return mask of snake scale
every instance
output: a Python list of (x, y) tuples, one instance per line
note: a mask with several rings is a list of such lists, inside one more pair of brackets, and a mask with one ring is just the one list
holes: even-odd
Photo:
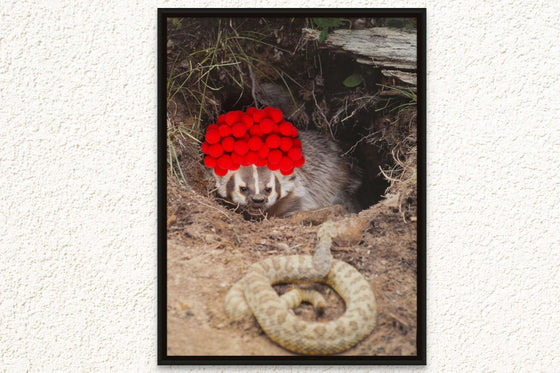
[[(324, 355), (337, 353), (347, 350), (369, 335), (375, 326), (376, 314), (375, 297), (368, 282), (354, 267), (341, 261), (333, 259), (330, 250), (332, 240), (342, 227), (330, 221), (322, 224), (317, 233), (318, 241), (313, 256), (305, 255), (279, 256), (269, 258), (251, 265), (244, 277), (231, 288), (226, 297), (225, 303), (226, 311), (232, 319), (237, 320), (253, 315), (261, 327), (270, 339), (281, 346), (296, 353), (312, 355)], [(296, 306), (303, 300), (313, 302), (318, 294), (302, 293), (294, 297), (284, 294), (281, 298), (271, 286), (280, 283), (309, 283), (320, 282), (329, 285), (344, 299), (346, 309), (343, 315), (337, 319), (325, 322), (305, 321), (297, 318), (291, 309)], [(295, 301), (286, 298), (298, 298)]]

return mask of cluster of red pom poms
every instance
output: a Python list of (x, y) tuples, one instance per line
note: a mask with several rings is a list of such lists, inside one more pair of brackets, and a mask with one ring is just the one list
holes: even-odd
[(237, 170), (241, 166), (248, 166), (253, 164), (259, 167), (267, 166), (271, 171), (279, 170), (284, 176), (292, 173), (294, 169), (303, 165), (305, 161), (301, 149), (302, 145), (298, 137), (298, 131), (291, 123), (284, 120), (281, 110), (273, 107), (267, 107), (261, 110), (251, 107), (244, 112), (240, 111), (232, 111), (219, 116), (216, 123), (208, 126), (202, 148), (203, 153), (205, 154), (204, 163), (208, 168), (213, 168), (217, 176), (225, 176), (229, 170)]

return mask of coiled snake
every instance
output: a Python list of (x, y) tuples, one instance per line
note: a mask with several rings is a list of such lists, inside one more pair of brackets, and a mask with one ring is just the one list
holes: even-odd
[[(333, 259), (330, 250), (332, 240), (339, 232), (341, 225), (329, 221), (322, 224), (317, 233), (318, 241), (313, 256), (305, 255), (281, 256), (273, 257), (251, 265), (245, 276), (230, 289), (225, 300), (226, 311), (232, 319), (237, 320), (253, 315), (269, 338), (281, 346), (296, 353), (314, 355), (334, 354), (349, 349), (370, 334), (375, 325), (376, 315), (375, 297), (368, 282), (354, 267), (341, 261)], [(346, 310), (340, 318), (326, 322), (311, 322), (298, 319), (290, 308), (294, 308), (303, 300), (312, 302), (319, 308), (323, 298), (315, 291), (292, 291), (280, 297), (270, 285), (281, 283), (295, 283), (321, 282), (327, 284), (337, 292), (345, 302)]]

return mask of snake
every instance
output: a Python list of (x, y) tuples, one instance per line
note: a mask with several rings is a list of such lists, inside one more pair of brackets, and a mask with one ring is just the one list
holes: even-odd
[[(349, 264), (333, 258), (330, 249), (333, 239), (344, 226), (327, 220), (318, 230), (317, 235), (318, 242), (312, 255), (274, 256), (253, 264), (248, 269), (244, 277), (232, 286), (225, 298), (225, 307), (227, 315), (233, 320), (241, 320), (250, 316), (254, 316), (261, 328), (272, 341), (290, 351), (306, 355), (327, 355), (339, 353), (351, 348), (370, 334), (375, 326), (376, 320), (376, 304), (374, 295), (370, 285), (358, 270)], [(312, 283), (314, 282), (324, 283), (338, 293), (345, 303), (345, 311), (338, 319), (327, 321), (307, 321), (297, 317), (292, 309), (304, 301), (312, 303), (319, 310), (323, 307), (324, 300), (317, 291), (295, 289), (281, 296), (277, 294), (272, 285), (283, 283)]]

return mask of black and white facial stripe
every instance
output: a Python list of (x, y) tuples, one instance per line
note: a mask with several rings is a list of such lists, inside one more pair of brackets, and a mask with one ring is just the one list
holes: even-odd
[(251, 165), (252, 166), (241, 167), (236, 171), (230, 174), (225, 187), (226, 198), (242, 206), (247, 206), (246, 210), (251, 214), (261, 214), (265, 211), (280, 198), (282, 193), (281, 184), (275, 172), (270, 171), (267, 167), (258, 167)]

